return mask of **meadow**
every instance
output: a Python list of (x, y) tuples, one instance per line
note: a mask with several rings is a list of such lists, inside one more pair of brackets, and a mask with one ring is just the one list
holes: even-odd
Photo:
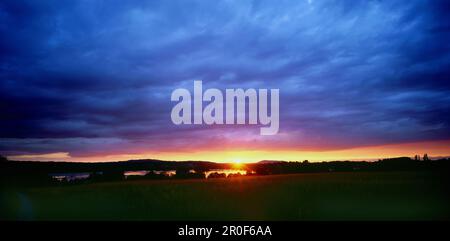
[(427, 172), (347, 172), (343, 173), (326, 173), (256, 176), (199, 180), (139, 180), (26, 189), (2, 190), (0, 213), (2, 219), (25, 220), (434, 220), (449, 219), (450, 214), (447, 177), (442, 174)]

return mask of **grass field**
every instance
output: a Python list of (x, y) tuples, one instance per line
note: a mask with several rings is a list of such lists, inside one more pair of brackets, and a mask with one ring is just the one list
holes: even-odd
[(285, 175), (196, 180), (128, 181), (30, 189), (2, 191), (1, 213), (2, 219), (51, 220), (425, 220), (448, 219), (450, 215), (448, 187), (444, 177), (437, 174), (423, 172), (355, 173), (328, 173)]

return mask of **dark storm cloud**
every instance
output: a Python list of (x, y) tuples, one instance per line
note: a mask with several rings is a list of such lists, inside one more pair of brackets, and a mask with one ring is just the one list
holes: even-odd
[(264, 139), (251, 132), (243, 142), (285, 146), (291, 148), (334, 148), (450, 138), (450, 80), (450, 22), (448, 1), (276, 1), (95, 1), (1, 1), (0, 6), (0, 65), (1, 151), (6, 153), (47, 152), (67, 151), (74, 155), (106, 153), (123, 148), (128, 152), (143, 149), (179, 148), (188, 143), (198, 146), (219, 139), (242, 139), (242, 133), (232, 128), (174, 127), (170, 120), (170, 92), (177, 87), (192, 88), (192, 80), (202, 79), (206, 88), (279, 88), (281, 92), (281, 135)]

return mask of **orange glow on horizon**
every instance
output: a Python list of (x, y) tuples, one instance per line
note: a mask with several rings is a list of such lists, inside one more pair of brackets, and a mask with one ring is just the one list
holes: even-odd
[(231, 149), (219, 151), (216, 150), (212, 151), (204, 150), (184, 152), (151, 152), (139, 154), (128, 154), (99, 156), (77, 157), (70, 156), (69, 153), (55, 153), (35, 155), (26, 155), (8, 156), (10, 160), (55, 161), (97, 162), (114, 161), (123, 161), (133, 159), (154, 159), (180, 161), (195, 160), (232, 163), (236, 165), (241, 165), (245, 163), (257, 162), (263, 160), (304, 161), (302, 160), (317, 161), (348, 160), (375, 160), (385, 158), (404, 156), (412, 157), (417, 154), (422, 156), (425, 152), (431, 157), (446, 157), (450, 156), (450, 140), (444, 141), (416, 142), (415, 143), (397, 144), (353, 148), (337, 150), (311, 151), (275, 149), (271, 150), (259, 150)]
[(245, 166), (245, 164), (239, 159), (234, 159), (232, 162), (233, 167), (236, 168), (241, 168)]

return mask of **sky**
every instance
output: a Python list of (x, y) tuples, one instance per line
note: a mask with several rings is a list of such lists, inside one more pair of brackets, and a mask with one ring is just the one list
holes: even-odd
[[(206, 160), (217, 161), (300, 160), (373, 159), (385, 157), (421, 155), (426, 152), (431, 156), (450, 156), (450, 2), (443, 0), (375, 1), (334, 1), (330, 0), (266, 1), (161, 1), (114, 0), (44, 1), (2, 0), (0, 6), (0, 154), (16, 160), (102, 161), (153, 158), (168, 160)], [(258, 127), (246, 125), (174, 125), (169, 117), (174, 104), (169, 97), (176, 88), (193, 89), (193, 80), (203, 80), (203, 88), (280, 89), (280, 127), (278, 135), (260, 136)]]

